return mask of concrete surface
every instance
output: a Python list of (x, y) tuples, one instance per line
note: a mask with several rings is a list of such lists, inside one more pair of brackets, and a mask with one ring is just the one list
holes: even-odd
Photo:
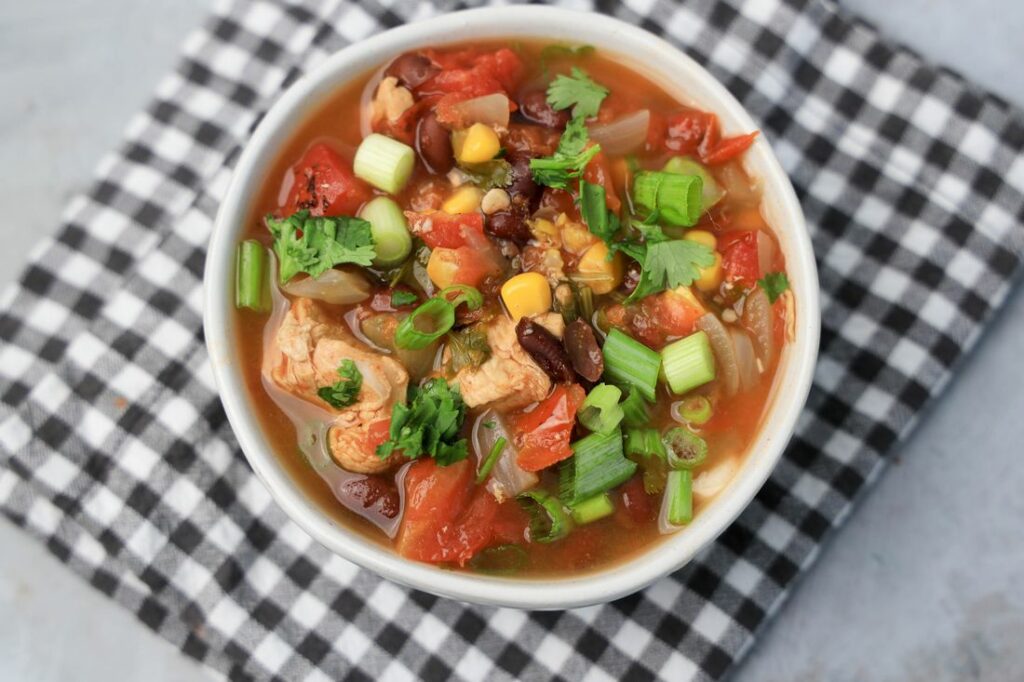
[[(1024, 445), (1024, 361), (1019, 357), (1024, 330), (1024, 292), (1018, 292), (956, 381), (881, 482), (835, 538), (734, 678), (743, 682), (898, 680), (939, 682), (1024, 679), (1024, 495), (1024, 467), (1019, 464)], [(4, 248), (0, 252), (0, 285), (11, 279), (37, 238), (55, 228), (65, 199), (84, 186), (100, 156), (115, 144), (130, 115), (145, 102), (158, 77), (170, 66), (180, 42), (207, 10), (205, 0), (36, 0), (0, 5), (0, 191)], [(50, 557), (40, 545), (6, 523), (0, 525), (0, 682), (139, 680), (173, 682), (201, 679), (200, 669)], [(849, 0), (844, 4), (927, 56), (948, 63), (1010, 99), (1024, 104), (1023, 46), (1024, 5), (1015, 0)]]

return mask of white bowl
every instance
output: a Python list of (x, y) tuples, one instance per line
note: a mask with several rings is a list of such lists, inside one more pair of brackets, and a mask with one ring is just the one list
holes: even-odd
[(763, 182), (764, 210), (780, 241), (796, 303), (796, 337), (782, 355), (768, 412), (750, 453), (726, 489), (686, 528), (624, 563), (583, 575), (539, 580), (494, 577), (449, 571), (405, 559), (336, 522), (306, 496), (268, 445), (259, 420), (252, 408), (234, 352), (233, 293), (233, 257), (249, 212), (251, 197), (258, 191), (268, 169), (300, 121), (337, 88), (413, 48), (488, 38), (531, 38), (593, 45), (647, 76), (682, 101), (718, 114), (725, 133), (747, 132), (758, 127), (735, 98), (702, 67), (668, 43), (639, 28), (602, 15), (537, 6), (516, 6), (456, 12), (393, 29), (341, 50), (288, 88), (263, 118), (241, 156), (217, 218), (206, 263), (205, 337), (225, 411), (249, 463), (287, 515), (318, 541), (342, 557), (398, 583), (461, 601), (533, 609), (561, 609), (604, 602), (635, 592), (686, 563), (715, 539), (753, 498), (774, 467), (790, 437), (809, 390), (818, 347), (819, 329), (818, 285), (814, 258), (802, 211), (788, 179), (762, 134), (744, 157), (748, 171)]

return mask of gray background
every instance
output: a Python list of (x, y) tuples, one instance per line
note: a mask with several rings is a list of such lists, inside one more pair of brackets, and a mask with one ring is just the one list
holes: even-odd
[[(735, 679), (742, 681), (864, 680), (940, 682), (1024, 679), (1024, 377), (1024, 292), (1016, 293), (946, 394), (840, 533), (823, 549), (817, 565), (765, 633)], [(0, 285), (14, 278), (33, 244), (56, 228), (66, 199), (85, 187), (99, 158), (116, 144), (131, 115), (146, 103), (158, 79), (173, 63), (179, 44), (209, 8), (206, 0), (36, 0), (25, 2), (6, 1), (0, 8), (0, 231)], [(55, 681), (143, 680), (161, 682), (198, 679), (200, 669), (50, 557), (40, 545), (2, 520), (0, 538), (0, 680)], [(1008, 99), (1024, 105), (1024, 3), (1014, 0), (850, 0), (842, 4), (930, 58), (950, 65)]]

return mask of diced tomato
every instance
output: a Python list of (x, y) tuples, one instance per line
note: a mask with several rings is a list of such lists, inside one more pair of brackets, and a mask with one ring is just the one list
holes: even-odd
[(677, 338), (687, 336), (693, 332), (695, 322), (704, 312), (695, 302), (676, 292), (669, 290), (656, 295), (644, 298), (639, 305), (639, 311), (633, 318), (631, 323), (634, 337), (649, 347), (661, 348), (669, 338)]
[(490, 250), (481, 251), (472, 247), (467, 246), (454, 249), (439, 247), (432, 251), (429, 272), (436, 271), (446, 273), (441, 277), (445, 281), (449, 281), (453, 284), (465, 284), (479, 289), (484, 280), (489, 276), (500, 274), (500, 267), (492, 257)]
[(287, 215), (306, 208), (313, 216), (326, 216), (355, 215), (361, 205), (373, 197), (370, 186), (354, 176), (351, 164), (323, 142), (312, 146), (292, 168), (294, 179), (282, 211)]
[(606, 206), (611, 211), (617, 213), (622, 205), (615, 189), (608, 160), (604, 152), (599, 152), (588, 164), (583, 173), (583, 177), (586, 182), (603, 186), (606, 192)]
[(498, 503), (484, 487), (474, 485), (474, 463), (469, 459), (445, 467), (439, 466), (431, 459), (421, 459), (411, 466), (405, 478), (405, 509), (397, 540), (397, 550), (402, 556), (421, 561), (464, 565), (480, 550), (495, 543), (522, 541), (526, 523), (525, 517), (514, 502)]
[(667, 117), (665, 147), (670, 151), (682, 154), (692, 154), (696, 153), (710, 130), (717, 127), (717, 119), (714, 115), (694, 109), (685, 109), (680, 112)]
[(584, 390), (577, 384), (557, 385), (551, 395), (531, 410), (512, 417), (510, 423), (519, 452), (517, 459), (519, 466), (527, 471), (539, 471), (571, 456), (572, 452), (569, 445), (577, 411), (586, 396)]
[(369, 425), (366, 438), (366, 444), (369, 451), (376, 451), (377, 447), (385, 442), (389, 439), (390, 423), (390, 419), (381, 419)]
[(702, 154), (701, 158), (704, 163), (710, 165), (715, 165), (727, 162), (741, 155), (751, 146), (758, 135), (758, 131), (753, 131), (755, 132), (723, 139), (716, 144), (712, 149)]
[(412, 233), (421, 238), (428, 247), (454, 249), (465, 246), (481, 245), (481, 240), (485, 240), (483, 214), (473, 213), (452, 215), (441, 211), (429, 212), (419, 212), (407, 211), (405, 213)]
[(722, 264), (725, 280), (731, 282), (737, 282), (751, 288), (761, 276), (759, 264), (757, 245), (757, 231), (733, 231), (720, 234), (718, 241), (718, 246), (722, 256)]
[(647, 494), (644, 489), (642, 475), (637, 474), (621, 486), (619, 497), (620, 503), (616, 509), (616, 520), (628, 526), (636, 526), (646, 524), (652, 521), (657, 513), (652, 497)]
[(524, 70), (522, 61), (516, 53), (506, 47), (492, 52), (462, 51), (453, 53), (427, 52), (428, 56), (441, 67), (442, 71), (419, 87), (418, 91), (425, 93), (460, 93), (469, 97), (476, 97), (497, 92), (509, 93), (517, 87)]

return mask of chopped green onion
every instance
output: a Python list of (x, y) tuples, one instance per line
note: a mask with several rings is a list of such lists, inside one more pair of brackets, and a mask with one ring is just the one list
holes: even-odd
[(644, 218), (659, 220), (670, 225), (689, 226), (695, 225), (702, 212), (702, 182), (700, 177), (695, 175), (683, 175), (654, 171), (643, 171), (636, 174), (633, 185), (634, 202)]
[[(437, 298), (432, 298), (419, 306), (398, 324), (395, 334), (395, 344), (397, 348), (415, 350), (424, 348), (438, 339), (446, 333), (453, 327), (455, 319), (455, 310), (451, 303), (445, 300)], [(427, 325), (427, 329), (422, 328)]]
[(661, 355), (617, 329), (612, 329), (607, 336), (602, 350), (605, 364), (605, 375), (611, 382), (634, 387), (639, 390), (643, 397), (652, 402), (655, 400), (655, 391), (661, 364)]
[(715, 362), (709, 339), (706, 333), (701, 330), (664, 347), (661, 352), (664, 376), (672, 391), (677, 394), (681, 394), (715, 379)]
[(478, 310), (483, 304), (483, 297), (480, 291), (473, 287), (465, 284), (456, 284), (441, 290), (436, 296), (446, 300), (456, 309), (464, 303), (470, 311)]
[(699, 426), (705, 424), (713, 415), (713, 409), (710, 400), (704, 396), (692, 396), (681, 401), (678, 411), (681, 418), (688, 423), (695, 426)]
[(617, 428), (624, 415), (618, 401), (621, 396), (621, 390), (614, 386), (602, 383), (594, 387), (586, 397), (578, 412), (579, 422), (590, 431), (607, 435)]
[(688, 524), (693, 517), (692, 482), (692, 472), (688, 470), (673, 470), (668, 473), (665, 491), (665, 504), (667, 504), (667, 520), (671, 525), (678, 526)]
[(390, 194), (396, 194), (402, 190), (410, 177), (414, 166), (416, 155), (412, 147), (384, 135), (375, 133), (364, 138), (357, 150), (353, 162), (353, 169), (355, 175), (373, 186)]
[(607, 493), (602, 493), (570, 506), (570, 514), (573, 521), (579, 525), (583, 525), (591, 523), (606, 517), (614, 513), (614, 506), (610, 497)]
[(645, 426), (649, 421), (650, 417), (646, 402), (643, 398), (639, 390), (633, 387), (629, 387), (626, 399), (620, 404), (624, 414), (623, 423), (628, 427), (638, 427)]
[(236, 308), (248, 308), (258, 312), (266, 312), (269, 308), (269, 303), (267, 269), (267, 252), (265, 247), (259, 242), (255, 240), (246, 240), (239, 244), (236, 254)]
[(379, 268), (392, 268), (406, 260), (412, 250), (412, 240), (404, 214), (396, 202), (388, 197), (378, 196), (365, 204), (359, 212), (359, 217), (370, 223), (372, 236), (376, 251), (376, 256), (372, 263)]
[(656, 429), (648, 428), (644, 429), (629, 429), (626, 433), (625, 451), (628, 458), (638, 464), (643, 472), (643, 481), (645, 492), (649, 494), (660, 493), (664, 488), (668, 468), (666, 451), (660, 435)]
[(529, 527), (530, 539), (535, 542), (548, 543), (558, 540), (566, 536), (571, 529), (571, 522), (560, 500), (544, 491), (535, 489), (520, 494), (517, 499), (530, 516)]
[(476, 477), (476, 483), (481, 484), (486, 480), (497, 461), (500, 457), (507, 443), (506, 437), (498, 437), (484, 461)]
[(564, 502), (574, 504), (615, 487), (629, 479), (635, 471), (637, 465), (623, 456), (623, 447), (621, 431), (616, 430), (609, 434), (594, 433), (572, 444), (574, 455), (565, 461), (560, 472), (560, 493)]
[(672, 157), (663, 168), (664, 172), (675, 174), (700, 177), (702, 184), (702, 210), (706, 211), (718, 202), (725, 194), (706, 167), (689, 157)]
[(681, 427), (676, 427), (665, 433), (662, 439), (666, 452), (669, 465), (673, 470), (685, 469), (690, 470), (697, 468), (706, 460), (708, 452), (707, 442), (700, 437)]
[(577, 306), (580, 315), (585, 321), (589, 322), (592, 320), (594, 312), (593, 291), (588, 285), (582, 284), (577, 286)]
[(419, 297), (413, 292), (402, 290), (394, 290), (391, 295), (390, 303), (393, 308), (402, 307), (416, 303), (419, 301)]
[(524, 567), (528, 561), (528, 554), (523, 547), (513, 544), (507, 544), (486, 548), (475, 554), (468, 564), (477, 572), (498, 575), (504, 575), (514, 573)]

